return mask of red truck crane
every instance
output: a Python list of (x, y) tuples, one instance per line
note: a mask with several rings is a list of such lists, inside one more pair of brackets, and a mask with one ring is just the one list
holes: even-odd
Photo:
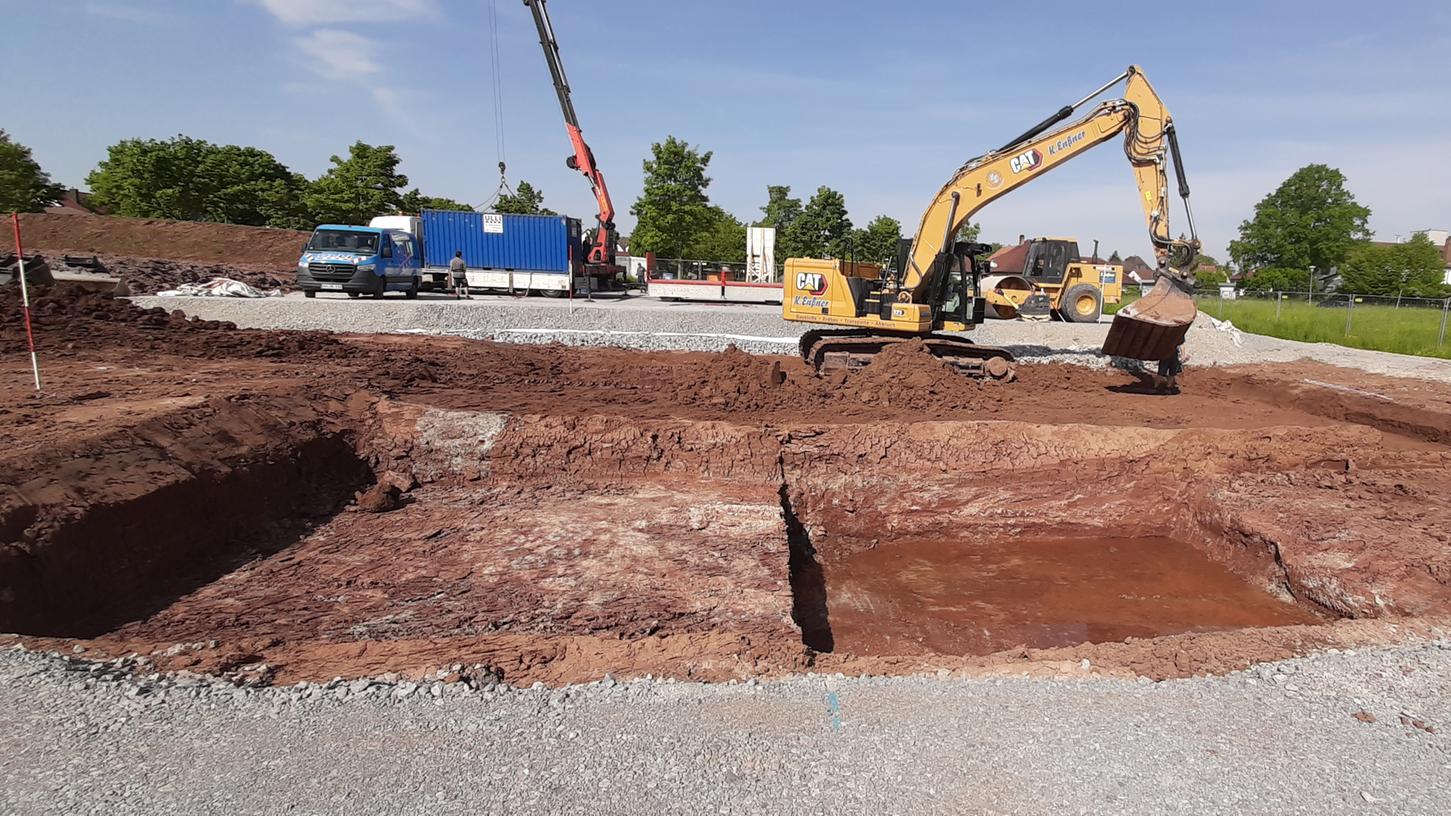
[(614, 220), (615, 211), (604, 178), (597, 165), (592, 151), (584, 139), (571, 97), (571, 93), (559, 53), (559, 48), (545, 4), (547, 0), (522, 0), (531, 9), (542, 47), (558, 97), (574, 153), (566, 158), (566, 166), (582, 173), (589, 182), (598, 204), (598, 226), (593, 241), (587, 248), (584, 265), (586, 275), (597, 280), (617, 281), (622, 270), (616, 263), (616, 231)]

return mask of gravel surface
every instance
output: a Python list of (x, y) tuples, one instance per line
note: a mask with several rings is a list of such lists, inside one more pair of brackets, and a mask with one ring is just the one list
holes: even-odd
[(1103, 813), (1107, 814), (1348, 813), (1440, 814), (1451, 799), (1451, 641), (1312, 655), (1223, 677), (1161, 682), (1098, 679), (802, 677), (778, 682), (713, 685), (615, 680), (558, 689), (470, 688), (461, 684), (358, 681), (275, 689), (234, 688), (193, 677), (156, 678), (101, 664), (17, 650), (0, 652), (0, 703), (7, 712), (0, 734), (0, 811), (11, 814), (302, 813)]
[[(579, 345), (606, 345), (646, 349), (719, 350), (731, 344), (751, 353), (795, 353), (796, 339), (808, 327), (782, 320), (776, 305), (667, 303), (642, 297), (598, 297), (594, 301), (480, 296), (468, 302), (427, 295), (413, 302), (394, 297), (378, 301), (329, 296), (308, 300), (294, 294), (285, 298), (258, 300), (136, 297), (142, 307), (160, 306), (209, 319), (229, 320), (246, 327), (325, 330), (345, 332), (396, 332), (454, 335), (511, 342), (561, 342)], [(1184, 345), (1191, 365), (1232, 365), (1307, 359), (1387, 375), (1451, 381), (1451, 361), (1284, 340), (1220, 329), (1202, 313)], [(1092, 365), (1110, 364), (1098, 351), (1109, 325), (1106, 321), (1098, 324), (989, 321), (970, 335), (978, 342), (1006, 347), (1024, 361), (1056, 361)]]

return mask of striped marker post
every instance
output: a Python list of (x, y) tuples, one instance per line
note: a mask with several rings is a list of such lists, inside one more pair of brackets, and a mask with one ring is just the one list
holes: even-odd
[(26, 276), (18, 213), (12, 212), (12, 220), (14, 236), (19, 267), (19, 279), (22, 295), (22, 310), (36, 390), (41, 390), (42, 386), (31, 321), (30, 304), (28, 297), (28, 285)]

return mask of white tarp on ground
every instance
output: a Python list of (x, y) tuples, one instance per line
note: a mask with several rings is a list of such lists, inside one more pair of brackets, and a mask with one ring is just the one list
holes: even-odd
[(1243, 342), (1242, 333), (1228, 320), (1221, 320), (1205, 315), (1208, 319), (1214, 330), (1228, 334), (1235, 347), (1243, 347)]
[(254, 298), (282, 297), (281, 289), (260, 290), (242, 282), (226, 278), (216, 278), (201, 284), (183, 284), (174, 289), (158, 292), (158, 296), (166, 296)]

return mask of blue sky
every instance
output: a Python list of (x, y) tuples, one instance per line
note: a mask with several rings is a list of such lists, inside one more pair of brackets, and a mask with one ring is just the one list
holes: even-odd
[[(649, 144), (672, 134), (712, 151), (710, 197), (743, 219), (756, 218), (768, 184), (788, 184), (804, 198), (822, 184), (841, 190), (858, 225), (883, 212), (913, 228), (930, 197), (962, 161), (997, 145), (1136, 62), (1142, 66), (1175, 115), (1194, 192), (1195, 214), (1207, 251), (1219, 256), (1255, 203), (1300, 165), (1320, 161), (1343, 169), (1383, 240), (1421, 228), (1451, 226), (1451, 7), (1444, 0), (1166, 3), (774, 2), (553, 1), (549, 4), (581, 119), (628, 230)], [(355, 139), (396, 145), (412, 183), (430, 193), (478, 203), (498, 185), (487, 0), (0, 0), (6, 43), (0, 62), (8, 97), (0, 125), (29, 147), (58, 181), (79, 186), (111, 142), (130, 137), (188, 136), (265, 148), (294, 169), (314, 177)], [(1011, 242), (1019, 233), (1069, 235), (1129, 254), (1149, 249), (1129, 170), (1112, 142), (980, 212), (985, 239)], [(531, 180), (554, 208), (587, 219), (595, 210), (586, 182), (562, 164), (569, 147), (529, 13), (519, 0), (495, 0), (500, 29), (506, 157), (512, 181)]]

